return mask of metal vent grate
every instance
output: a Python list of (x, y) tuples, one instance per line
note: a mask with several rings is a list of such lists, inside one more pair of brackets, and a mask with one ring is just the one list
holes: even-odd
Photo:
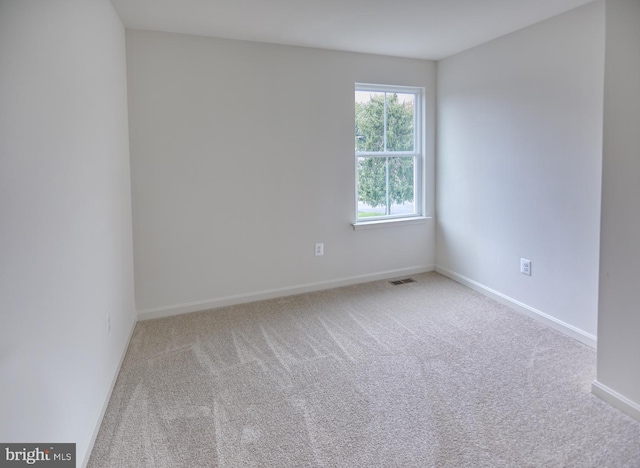
[(412, 283), (417, 282), (412, 278), (406, 278), (404, 279), (389, 281), (390, 284), (395, 285), (399, 285), (408, 283)]

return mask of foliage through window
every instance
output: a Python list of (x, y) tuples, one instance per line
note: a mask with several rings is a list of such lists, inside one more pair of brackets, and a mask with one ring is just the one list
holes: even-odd
[(356, 84), (355, 95), (355, 145), (357, 172), (357, 221), (361, 222), (379, 218), (397, 218), (421, 215), (420, 177), (422, 162), (421, 137), (421, 89), (413, 88)]

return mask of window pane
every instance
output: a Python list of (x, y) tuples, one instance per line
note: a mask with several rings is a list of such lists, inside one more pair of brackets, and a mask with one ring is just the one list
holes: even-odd
[(414, 157), (388, 157), (389, 173), (389, 195), (390, 205), (389, 214), (393, 215), (406, 214), (415, 214), (414, 181)]
[(390, 215), (415, 214), (414, 179), (414, 170), (415, 164), (414, 157), (358, 157), (358, 218)]
[(386, 158), (370, 157), (358, 157), (358, 217), (382, 216), (387, 214), (386, 204), (387, 200), (386, 173)]
[(387, 151), (414, 151), (414, 122), (415, 94), (393, 93), (386, 93), (387, 103)]
[(355, 96), (355, 141), (356, 151), (363, 152), (373, 152), (384, 151), (384, 109), (385, 93), (381, 93), (361, 91), (356, 91)]

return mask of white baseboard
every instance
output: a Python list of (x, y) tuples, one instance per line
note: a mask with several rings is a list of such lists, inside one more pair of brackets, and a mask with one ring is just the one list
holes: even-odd
[(112, 377), (108, 391), (103, 403), (102, 408), (91, 437), (88, 448), (81, 465), (80, 466), (84, 468), (87, 466), (92, 452), (105, 414), (109, 403), (120, 371), (132, 338), (137, 321), (134, 320), (131, 326), (126, 343), (121, 352), (120, 358), (114, 374)]
[(293, 286), (234, 295), (218, 298), (142, 310), (138, 311), (138, 320), (140, 321), (176, 315), (227, 306), (286, 296), (327, 289), (374, 281), (427, 272), (434, 271), (436, 265), (419, 265), (416, 266), (367, 274)]
[(637, 403), (629, 399), (596, 380), (592, 382), (592, 393), (599, 398), (633, 418), (640, 421), (640, 404)]
[(595, 349), (597, 346), (597, 337), (534, 308), (503, 294), (464, 276), (440, 266), (436, 265), (435, 271), (479, 292), (530, 317), (567, 335)]

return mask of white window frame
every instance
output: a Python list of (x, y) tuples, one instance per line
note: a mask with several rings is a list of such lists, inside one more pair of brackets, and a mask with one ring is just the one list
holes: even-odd
[[(357, 91), (385, 93), (415, 94), (414, 109), (414, 150), (410, 152), (398, 151), (368, 152), (360, 152), (355, 149), (355, 217), (354, 228), (382, 227), (400, 224), (412, 224), (425, 219), (425, 155), (424, 136), (425, 132), (424, 105), (425, 90), (421, 87), (370, 84), (365, 83), (355, 83), (354, 96)], [(414, 158), (414, 214), (385, 215), (358, 219), (358, 157), (397, 157), (399, 156), (410, 156)], [(386, 131), (383, 139), (386, 139)]]

